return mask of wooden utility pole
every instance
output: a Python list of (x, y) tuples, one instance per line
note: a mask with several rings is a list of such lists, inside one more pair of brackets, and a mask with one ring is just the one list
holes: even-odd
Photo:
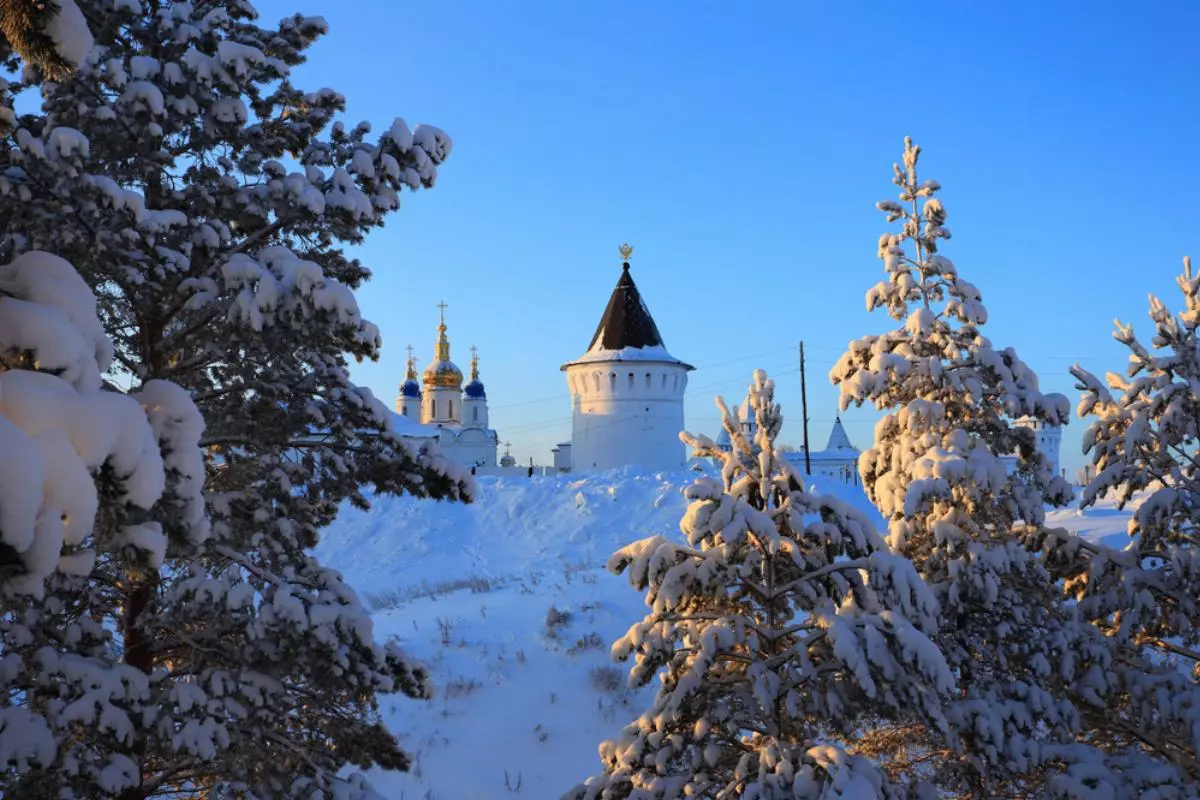
[(802, 400), (803, 443), (806, 475), (811, 476), (811, 467), (808, 428), (808, 422), (806, 390), (805, 358), (803, 341), (799, 342), (799, 354)]

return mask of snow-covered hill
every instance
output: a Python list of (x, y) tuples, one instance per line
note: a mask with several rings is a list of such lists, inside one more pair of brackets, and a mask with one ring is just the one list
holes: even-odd
[[(324, 562), (342, 571), (372, 607), (378, 638), (396, 637), (410, 654), (430, 665), (439, 693), (430, 703), (389, 697), (383, 708), (390, 724), (417, 759), (411, 773), (370, 774), (373, 785), (388, 798), (440, 800), (510, 797), (555, 798), (600, 767), (596, 747), (645, 707), (651, 687), (632, 697), (625, 688), (624, 668), (609, 661), (608, 646), (645, 612), (641, 594), (601, 568), (608, 556), (625, 543), (657, 533), (676, 534), (685, 503), (680, 490), (693, 479), (692, 473), (656, 474), (629, 469), (596, 475), (523, 478), (479, 478), (476, 503), (465, 505), (380, 497), (369, 513), (347, 508), (325, 534), (317, 552)], [(1070, 528), (1114, 546), (1121, 543), (1128, 514), (1106, 505), (1082, 515), (1072, 508), (1051, 513), (1051, 524)], [(878, 523), (880, 519), (858, 487), (816, 480), (816, 486), (860, 507)]]

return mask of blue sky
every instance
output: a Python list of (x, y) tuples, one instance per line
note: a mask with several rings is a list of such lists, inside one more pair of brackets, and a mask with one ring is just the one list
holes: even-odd
[[(444, 298), (455, 361), (465, 369), (471, 344), (478, 345), (495, 426), (522, 462), (547, 463), (552, 444), (569, 437), (570, 405), (560, 365), (584, 352), (619, 272), (618, 244), (634, 244), (633, 274), (673, 354), (695, 365), (686, 406), (688, 427), (710, 433), (718, 424), (712, 394), (738, 397), (755, 366), (776, 376), (786, 419), (783, 440), (800, 442), (797, 341), (808, 349), (811, 435), (822, 446), (837, 408), (827, 372), (850, 339), (894, 325), (884, 314), (865, 312), (864, 293), (883, 276), (875, 245), (886, 224), (873, 203), (894, 196), (889, 174), (908, 134), (924, 147), (923, 176), (940, 181), (954, 237), (942, 250), (981, 291), (992, 318), (984, 331), (998, 346), (1013, 346), (1040, 374), (1044, 388), (1078, 398), (1066, 369), (1075, 361), (1096, 372), (1124, 369), (1124, 353), (1110, 338), (1114, 316), (1148, 334), (1146, 295), (1153, 291), (1177, 308), (1175, 281), (1183, 254), (1197, 255), (1200, 172), (1194, 46), (1200, 7), (1184, 3), (926, 3), (909, 10), (883, 2), (718, 4), (710, 2), (395, 2), (388, 0), (272, 2), (256, 4), (266, 21), (297, 11), (325, 16), (332, 28), (295, 76), (302, 88), (332, 87), (348, 97), (348, 118), (369, 120), (382, 132), (395, 116), (444, 128), (456, 144), (434, 191), (405, 195), (403, 209), (357, 253), (376, 273), (359, 298), (365, 314), (383, 329), (383, 360), (355, 368), (355, 377), (391, 404), (403, 374), (406, 344), (415, 345), (422, 365), (432, 357), (438, 302)], [(869, 446), (876, 414), (864, 408), (842, 415), (856, 445)], [(1064, 436), (1064, 465), (1074, 472), (1083, 425), (1076, 420)]]

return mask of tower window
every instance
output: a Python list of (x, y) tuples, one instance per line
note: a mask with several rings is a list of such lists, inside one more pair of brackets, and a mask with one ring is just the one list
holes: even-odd
[(661, 388), (665, 390), (667, 386), (667, 375), (664, 371), (661, 375)]
[(645, 373), (645, 388), (649, 391), (652, 387), (652, 379), (650, 373)]
[(407, 405), (403, 405), (401, 411), (402, 415), (404, 416), (408, 416), (408, 409)]
[(628, 388), (632, 390), (634, 387), (635, 375), (631, 371), (628, 375)]
[(447, 417), (452, 420), (454, 416), (453, 405), (453, 400), (448, 400), (448, 412)]
[(479, 408), (476, 406), (472, 408), (473, 414), (473, 421), (478, 421), (479, 415)]

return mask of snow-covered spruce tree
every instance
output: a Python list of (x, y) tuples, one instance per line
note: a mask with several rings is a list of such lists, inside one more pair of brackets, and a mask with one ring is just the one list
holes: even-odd
[[(125, 553), (98, 557), (88, 576), (56, 576), (44, 599), (5, 607), (5, 688), (51, 728), (58, 747), (31, 760), (17, 729), (0, 729), (0, 792), (15, 797), (356, 797), (367, 793), (360, 779), (336, 777), (348, 765), (404, 768), (408, 759), (379, 719), (378, 693), (427, 694), (426, 675), (393, 646), (380, 647), (356, 594), (308, 552), (343, 501), (365, 505), (364, 488), (450, 498), (466, 496), (467, 480), (435, 456), (414, 452), (392, 432), (385, 406), (349, 380), (348, 360), (377, 357), (379, 332), (360, 316), (353, 294), (370, 273), (343, 252), (397, 209), (402, 188), (431, 187), (451, 142), (435, 128), (409, 129), (399, 120), (381, 137), (332, 123), (345, 101), (334, 91), (302, 92), (287, 77), (325, 27), (321, 20), (296, 16), (270, 28), (257, 25), (249, 2), (188, 3), (88, 0), (78, 3), (93, 26), (97, 45), (73, 77), (42, 87), (44, 113), (19, 117), (0, 157), (0, 264), (39, 248), (69, 259), (99, 298), (99, 317), (113, 344), (114, 381), (141, 394), (167, 380), (189, 392), (203, 417), (209, 538), (200, 544), (185, 523), (194, 509), (184, 502), (159, 503), (162, 536), (130, 528)], [(9, 682), (18, 666), (33, 683)]]
[(634, 658), (630, 685), (645, 685), (661, 671), (662, 684), (652, 707), (600, 750), (605, 772), (568, 793), (569, 798), (857, 798), (893, 797), (896, 793), (884, 773), (868, 759), (847, 753), (833, 741), (868, 715), (916, 717), (935, 728), (943, 724), (939, 697), (953, 689), (952, 676), (927, 635), (934, 627), (937, 604), (909, 561), (890, 552), (869, 521), (853, 508), (803, 489), (799, 475), (774, 449), (782, 418), (771, 381), (758, 370), (747, 396), (757, 427), (752, 441), (718, 398), (733, 449), (726, 453), (706, 437), (681, 435), (700, 458), (716, 458), (722, 465), (721, 479), (700, 478), (685, 491), (691, 502), (681, 524), (686, 544), (655, 536), (630, 545), (612, 556), (607, 567), (615, 573), (627, 572), (631, 585), (644, 592), (651, 612), (612, 647), (615, 658)]
[[(865, 752), (886, 751), (891, 768), (905, 772), (921, 761), (943, 790), (975, 796), (1027, 796), (1044, 792), (1090, 797), (1097, 754), (1080, 743), (1092, 736), (1109, 689), (1111, 652), (1103, 640), (1065, 604), (1041, 561), (1023, 545), (1023, 538), (1045, 528), (1045, 504), (1063, 504), (1072, 496), (1065, 480), (1050, 473), (1029, 429), (1013, 423), (1024, 416), (1057, 426), (1069, 421), (1066, 398), (1039, 391), (1037, 377), (1011, 348), (997, 349), (980, 331), (987, 318), (978, 289), (961, 278), (952, 263), (938, 253), (938, 242), (949, 237), (937, 182), (917, 180), (918, 148), (906, 139), (903, 164), (894, 166), (900, 201), (879, 203), (889, 222), (901, 221), (901, 232), (883, 234), (878, 245), (888, 278), (867, 292), (867, 310), (883, 307), (903, 327), (854, 341), (830, 374), (840, 388), (842, 407), (869, 403), (886, 413), (877, 425), (874, 445), (860, 456), (859, 469), (867, 493), (888, 522), (891, 546), (911, 560), (939, 597), (943, 621), (936, 639), (958, 679), (963, 694), (948, 706), (948, 717), (958, 740), (954, 753), (925, 740), (921, 727), (878, 729), (862, 740)], [(1016, 458), (1010, 473), (1001, 457), (1008, 453)]]
[(1178, 796), (1200, 796), (1200, 578), (1200, 336), (1200, 281), (1187, 259), (1178, 282), (1186, 308), (1176, 316), (1156, 297), (1150, 297), (1150, 315), (1155, 327), (1150, 348), (1138, 340), (1131, 325), (1118, 324), (1113, 336), (1130, 350), (1127, 376), (1108, 373), (1106, 384), (1079, 366), (1071, 368), (1082, 394), (1079, 416), (1094, 418), (1084, 437), (1084, 451), (1091, 454), (1092, 479), (1083, 492), (1079, 506), (1085, 508), (1110, 495), (1122, 507), (1132, 505), (1128, 547), (1118, 552), (1090, 542), (1074, 542), (1046, 534), (1040, 543), (1084, 615), (1123, 649), (1113, 669), (1120, 687), (1120, 702), (1109, 703), (1111, 748), (1125, 746), (1150, 753), (1179, 767), (1191, 785)]

